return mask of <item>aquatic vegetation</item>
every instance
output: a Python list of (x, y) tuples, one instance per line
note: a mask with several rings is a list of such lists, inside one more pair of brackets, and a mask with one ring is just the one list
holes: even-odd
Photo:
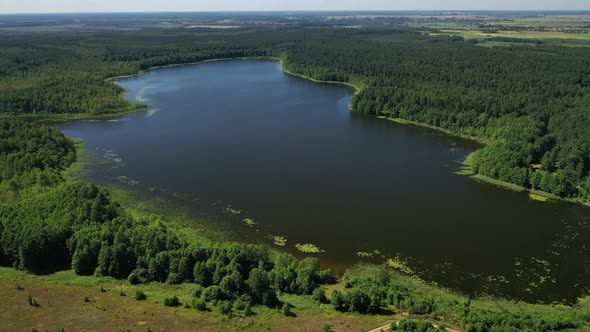
[(256, 225), (255, 221), (251, 218), (246, 218), (242, 220), (245, 224), (251, 227), (254, 227)]
[(407, 274), (412, 274), (414, 273), (412, 269), (408, 267), (404, 261), (400, 258), (398, 257), (394, 257), (396, 258), (389, 258), (386, 263), (387, 265), (388, 266), (397, 270), (403, 272)]
[(321, 253), (326, 252), (317, 246), (313, 244), (303, 244), (297, 243), (295, 246), (298, 250), (304, 253)]
[(239, 215), (243, 212), (240, 210), (235, 209), (230, 206), (229, 206), (224, 209), (224, 213), (234, 215)]
[(287, 240), (285, 236), (279, 236), (269, 235), (269, 237), (268, 238), (273, 241), (274, 245), (279, 246), (285, 246), (287, 242)]
[(358, 257), (363, 258), (372, 258), (374, 254), (371, 252), (363, 252), (361, 251), (356, 253)]
[(149, 101), (149, 99), (145, 98), (144, 94), (147, 89), (151, 88), (151, 86), (146, 86), (139, 90), (140, 91), (136, 94), (135, 99), (139, 102), (144, 103)]
[(140, 184), (140, 182), (131, 178), (127, 176), (119, 176), (115, 178), (118, 181), (124, 184), (132, 186), (136, 186), (136, 185)]
[(156, 113), (160, 111), (157, 109), (151, 109), (147, 111), (146, 112), (144, 116), (145, 118), (149, 118), (156, 114)]
[(102, 150), (104, 151), (103, 158), (107, 160), (109, 162), (113, 163), (113, 168), (117, 168), (122, 165), (123, 161), (123, 159), (116, 153), (113, 150), (109, 149), (105, 149), (107, 150)]

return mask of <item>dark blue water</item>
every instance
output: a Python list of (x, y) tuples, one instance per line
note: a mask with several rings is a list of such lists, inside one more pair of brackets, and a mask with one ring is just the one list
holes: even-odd
[[(403, 261), (425, 279), (474, 294), (492, 293), (534, 300), (576, 299), (589, 285), (588, 233), (589, 209), (565, 203), (541, 203), (529, 199), (527, 194), (509, 191), (455, 174), (466, 155), (478, 148), (475, 144), (424, 129), (352, 113), (348, 109), (352, 91), (346, 87), (318, 84), (284, 74), (278, 63), (259, 61), (226, 61), (151, 71), (140, 77), (124, 80), (119, 83), (129, 90), (128, 97), (149, 103), (150, 111), (125, 116), (114, 121), (77, 121), (58, 125), (67, 135), (82, 138), (89, 149), (106, 161), (88, 168), (89, 179), (103, 184), (124, 183), (148, 193), (175, 197), (180, 205), (196, 213), (225, 214), (226, 218), (211, 226), (236, 231), (245, 237), (270, 243), (269, 234), (287, 237), (285, 250), (298, 254), (295, 244), (311, 243), (326, 251), (318, 255), (324, 264), (339, 271), (361, 260), (381, 262), (391, 257)], [(241, 221), (245, 218), (252, 218), (257, 225), (250, 227)], [(359, 258), (358, 252), (373, 253), (371, 258)], [(227, 206), (243, 212), (236, 216), (227, 210)]]

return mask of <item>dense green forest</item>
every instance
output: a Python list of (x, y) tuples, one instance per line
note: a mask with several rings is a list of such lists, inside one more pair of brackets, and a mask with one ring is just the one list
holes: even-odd
[[(329, 271), (321, 271), (317, 259), (300, 260), (261, 246), (230, 243), (202, 243), (167, 228), (157, 217), (133, 217), (103, 188), (87, 183), (66, 181), (60, 173), (76, 159), (74, 143), (54, 128), (18, 118), (90, 116), (121, 113), (144, 107), (124, 100), (121, 88), (107, 79), (117, 76), (136, 74), (150, 67), (236, 57), (279, 57), (287, 71), (321, 80), (353, 83), (359, 89), (352, 102), (353, 111), (409, 120), (442, 128), (487, 143), (473, 157), (473, 171), (490, 177), (586, 202), (590, 195), (590, 59), (585, 49), (525, 43), (499, 48), (483, 48), (456, 37), (428, 36), (406, 29), (377, 28), (365, 29), (286, 28), (224, 31), (173, 29), (47, 33), (20, 33), (0, 36), (0, 129), (0, 264), (42, 275), (70, 268), (80, 275), (110, 276), (136, 284), (154, 282), (195, 284), (193, 307), (201, 311), (212, 305), (227, 313), (238, 310), (247, 314), (254, 305), (281, 307), (277, 294), (308, 294), (320, 302), (329, 302), (339, 311), (373, 314), (390, 310), (402, 310), (421, 317), (442, 318), (469, 331), (554, 330), (580, 327), (590, 320), (587, 307), (542, 306), (535, 310), (491, 307), (487, 304), (430, 288), (426, 291), (395, 272), (382, 268), (351, 271), (344, 276), (345, 289), (325, 295), (322, 286), (332, 281)], [(420, 323), (409, 321), (399, 325), (401, 330), (417, 329)], [(166, 303), (176, 305), (173, 297)], [(429, 324), (419, 328), (432, 329)]]
[(20, 120), (0, 120), (0, 183), (7, 186), (13, 190), (38, 185), (44, 186), (57, 183), (61, 180), (60, 170), (75, 160), (75, 151), (73, 143), (58, 131), (47, 127), (36, 126), (30, 123)]
[[(252, 306), (261, 305), (278, 308), (286, 315), (291, 315), (289, 305), (279, 303), (278, 294), (307, 294), (320, 303), (330, 303), (336, 310), (362, 314), (390, 313), (392, 309), (404, 311), (416, 317), (428, 317), (460, 326), (468, 331), (536, 331), (559, 330), (584, 326), (590, 319), (590, 312), (586, 300), (572, 307), (514, 303), (506, 301), (502, 306), (481, 300), (473, 300), (401, 275), (388, 267), (362, 266), (345, 273), (342, 290), (335, 290), (328, 296), (323, 287), (333, 281), (329, 271), (320, 269), (317, 257), (298, 260), (287, 254), (272, 250), (265, 246), (221, 242), (213, 243), (195, 239), (183, 233), (171, 230), (155, 216), (134, 217), (110, 196), (109, 191), (92, 184), (64, 180), (60, 175), (61, 170), (74, 160), (72, 142), (58, 131), (42, 124), (17, 120), (3, 120), (0, 126), (1, 160), (8, 160), (14, 153), (15, 141), (26, 144), (26, 152), (32, 156), (53, 153), (53, 160), (41, 163), (32, 158), (27, 162), (12, 164), (12, 174), (54, 174), (53, 181), (27, 182), (20, 186), (4, 186), (20, 175), (4, 176), (0, 185), (5, 196), (0, 207), (0, 264), (41, 275), (71, 268), (78, 275), (110, 276), (137, 284), (159, 282), (172, 284), (189, 283), (194, 285), (190, 307), (203, 312), (213, 307), (225, 314), (252, 315)], [(436, 331), (430, 323), (404, 319), (395, 329), (402, 331)], [(167, 306), (180, 306), (178, 298), (172, 295), (163, 302)], [(135, 297), (142, 301), (146, 295), (139, 292)]]
[(135, 74), (150, 67), (194, 62), (219, 58), (250, 57), (279, 57), (288, 71), (318, 79), (353, 83), (360, 89), (353, 99), (352, 109), (359, 112), (409, 120), (441, 128), (485, 142), (486, 146), (473, 156), (473, 171), (492, 178), (586, 202), (590, 196), (590, 59), (585, 48), (532, 45), (526, 41), (505, 47), (487, 48), (463, 41), (460, 37), (428, 36), (403, 28), (353, 29), (296, 28), (223, 31), (181, 29), (125, 31), (42, 33), (23, 33), (1, 36), (0, 44), (0, 114), (28, 116), (114, 114), (143, 107), (124, 100), (121, 87), (105, 80), (110, 77)]

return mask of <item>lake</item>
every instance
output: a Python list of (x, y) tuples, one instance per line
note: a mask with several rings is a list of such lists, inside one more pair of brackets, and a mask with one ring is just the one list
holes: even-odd
[(283, 249), (301, 257), (295, 244), (314, 244), (325, 252), (315, 255), (337, 274), (359, 261), (382, 263), (389, 259), (404, 264), (424, 279), (471, 294), (492, 294), (534, 301), (574, 300), (590, 286), (589, 227), (590, 208), (561, 202), (545, 203), (531, 200), (526, 193), (513, 192), (456, 174), (466, 156), (478, 148), (477, 144), (420, 127), (410, 126), (350, 112), (348, 107), (353, 91), (345, 86), (319, 84), (285, 74), (277, 62), (236, 60), (215, 62), (150, 71), (139, 77), (121, 80), (120, 84), (129, 90), (126, 97), (147, 103), (150, 110), (107, 121), (73, 121), (57, 125), (66, 135), (81, 138), (99, 160), (87, 168), (87, 178), (100, 184), (129, 186), (148, 195), (174, 198), (180, 207), (208, 220), (211, 226), (234, 233), (245, 241), (260, 241), (274, 245), (269, 235), (286, 237), (287, 242)]

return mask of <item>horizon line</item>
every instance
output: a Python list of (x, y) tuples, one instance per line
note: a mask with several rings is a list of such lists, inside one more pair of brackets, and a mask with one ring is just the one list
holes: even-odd
[(152, 14), (165, 13), (298, 13), (347, 12), (436, 12), (501, 12), (508, 13), (512, 12), (516, 13), (521, 12), (554, 12), (573, 13), (586, 12), (590, 13), (590, 9), (372, 9), (324, 9), (320, 10), (306, 9), (296, 10), (182, 10), (160, 11), (99, 11), (65, 12), (8, 12), (0, 13), (0, 15), (38, 15), (61, 14), (145, 14), (154, 13)]

